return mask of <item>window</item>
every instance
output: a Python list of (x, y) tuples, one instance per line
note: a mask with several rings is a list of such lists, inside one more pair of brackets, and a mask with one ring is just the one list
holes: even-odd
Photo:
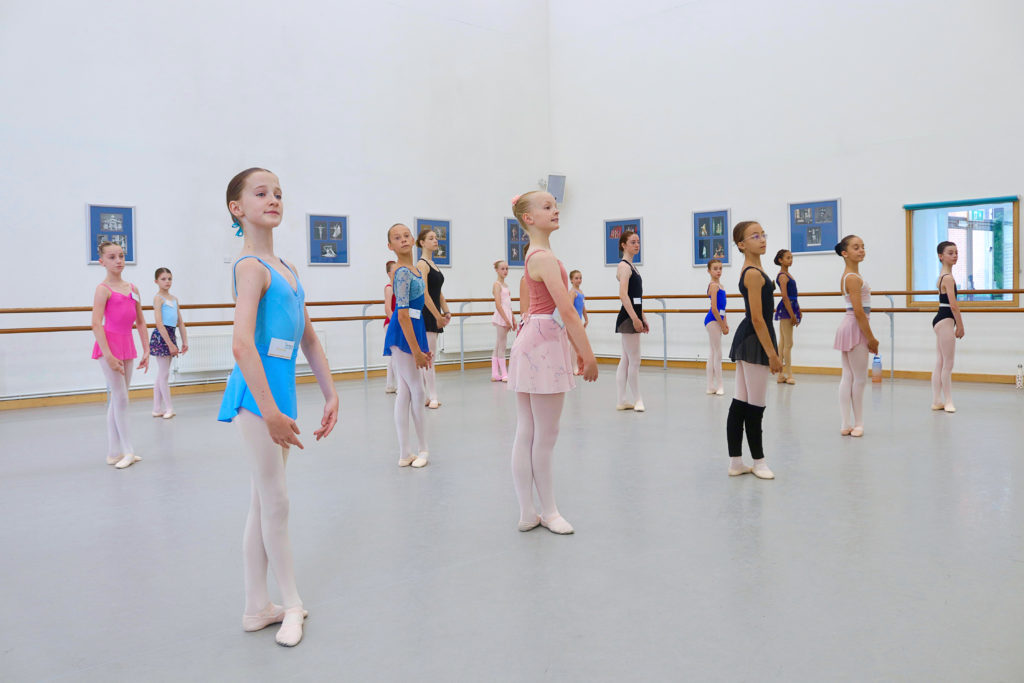
[(1013, 196), (939, 203), (906, 205), (908, 254), (907, 285), (908, 290), (932, 290), (936, 293), (908, 296), (908, 306), (934, 306), (938, 299), (936, 288), (941, 268), (936, 249), (938, 243), (949, 240), (957, 245), (959, 258), (952, 271), (960, 293), (960, 302), (969, 306), (971, 302), (982, 302), (986, 305), (1017, 306), (1018, 296), (1014, 294), (975, 293), (976, 290), (1018, 289), (1019, 253), (1019, 197)]

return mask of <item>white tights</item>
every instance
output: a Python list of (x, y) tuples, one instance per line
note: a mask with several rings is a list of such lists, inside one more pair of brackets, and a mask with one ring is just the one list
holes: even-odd
[(273, 442), (261, 417), (243, 408), (238, 413), (236, 420), (240, 428), (251, 468), (251, 499), (243, 537), (243, 550), (246, 614), (257, 614), (267, 606), (270, 601), (267, 584), (268, 565), (273, 572), (281, 592), (283, 605), (286, 609), (301, 607), (302, 601), (296, 588), (291, 547), (288, 532), (289, 505), (285, 469), (289, 448), (279, 446)]
[[(397, 378), (397, 393), (394, 411), (395, 424), (399, 442), (400, 459), (428, 449), (425, 421), (424, 394), (421, 377), (412, 355), (401, 350), (396, 346), (391, 346), (391, 356)], [(409, 430), (409, 418), (410, 412), (419, 443), (419, 448), (414, 450), (410, 447)]]
[(839, 400), (843, 430), (851, 428), (849, 418), (852, 404), (853, 423), (852, 427), (863, 427), (863, 394), (867, 379), (867, 369), (869, 353), (866, 344), (860, 343), (850, 351), (842, 352), (842, 375), (839, 390)]
[(707, 387), (707, 391), (711, 392), (723, 387), (722, 368), (722, 351), (721, 347), (722, 331), (718, 321), (713, 320), (705, 326), (709, 339), (709, 357), (706, 365)]
[(622, 346), (622, 353), (617, 368), (616, 376), (617, 386), (617, 401), (619, 405), (625, 403), (626, 396), (627, 382), (633, 395), (634, 403), (641, 402), (641, 397), (638, 384), (638, 376), (641, 358), (640, 348), (641, 336), (638, 332), (633, 334), (620, 334)]
[(735, 399), (762, 408), (766, 406), (766, 399), (768, 380), (770, 376), (770, 370), (769, 366), (751, 363), (743, 361), (736, 361), (736, 378)]
[(166, 413), (173, 412), (173, 409), (169, 387), (169, 376), (171, 361), (171, 356), (156, 356), (157, 366), (157, 375), (154, 382), (154, 390), (153, 413)]
[[(385, 356), (386, 366), (386, 388), (392, 388), (396, 387), (393, 365), (392, 356)], [(385, 337), (386, 337), (389, 323), (384, 328)], [(397, 325), (397, 320), (395, 320), (395, 321)]]
[(552, 461), (554, 448), (558, 435), (560, 418), (564, 402), (564, 393), (552, 394), (533, 394), (516, 392), (517, 425), (512, 454), (512, 470), (514, 486), (521, 511), (520, 522), (534, 522), (537, 514), (532, 493), (535, 487), (540, 503), (542, 517), (547, 521), (559, 516), (553, 489)]
[(936, 352), (936, 364), (931, 377), (933, 393), (933, 401), (935, 405), (952, 403), (952, 387), (951, 378), (955, 354), (955, 321), (949, 317), (942, 320), (933, 327), (937, 339)]
[[(430, 366), (421, 370), (423, 386), (426, 393), (427, 398), (432, 401), (437, 401), (436, 378), (435, 367), (432, 361)], [(438, 333), (430, 332), (426, 332), (429, 350), (432, 355), (434, 361), (436, 362)]]
[(109, 394), (107, 417), (108, 449), (108, 457), (121, 456), (128, 454), (134, 454), (128, 431), (128, 417), (127, 412), (129, 401), (129, 391), (134, 359), (127, 359), (123, 361), (124, 369), (124, 376), (110, 368), (106, 360), (102, 356), (98, 361), (104, 376)]

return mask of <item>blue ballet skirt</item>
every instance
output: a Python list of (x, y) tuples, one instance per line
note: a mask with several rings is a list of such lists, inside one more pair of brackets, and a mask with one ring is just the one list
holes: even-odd
[[(256, 258), (271, 272), (271, 283), (259, 302), (255, 331), (255, 342), (271, 393), (279, 410), (294, 420), (297, 416), (295, 373), (296, 359), (305, 326), (304, 290), (296, 274), (282, 260), (281, 263), (294, 275), (297, 287), (294, 291), (283, 276), (258, 257), (248, 256), (236, 261), (235, 265), (246, 258)], [(262, 417), (253, 395), (249, 390), (240, 369), (236, 363), (229, 377), (218, 416), (218, 421), (231, 422), (241, 407)], [(294, 342), (288, 359), (279, 357), (281, 342)], [(270, 355), (272, 341), (277, 355)]]
[(393, 288), (396, 304), (390, 323), (387, 327), (385, 336), (383, 356), (392, 356), (391, 346), (395, 346), (400, 350), (411, 355), (412, 351), (407, 341), (399, 319), (398, 312), (406, 308), (410, 313), (410, 318), (417, 343), (421, 352), (427, 352), (429, 347), (426, 335), (426, 328), (423, 316), (425, 286), (422, 277), (405, 267), (401, 267), (395, 272)]
[[(726, 293), (721, 286), (718, 290), (715, 305), (720, 313), (725, 311), (727, 302)], [(709, 308), (709, 311), (706, 315), (704, 321), (705, 326), (711, 322), (717, 321)]]

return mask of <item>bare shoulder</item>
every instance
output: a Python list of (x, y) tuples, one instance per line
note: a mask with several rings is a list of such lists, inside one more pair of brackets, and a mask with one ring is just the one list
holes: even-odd
[(745, 271), (743, 279), (745, 285), (747, 289), (760, 289), (764, 282), (764, 278), (761, 270), (755, 267), (750, 267)]

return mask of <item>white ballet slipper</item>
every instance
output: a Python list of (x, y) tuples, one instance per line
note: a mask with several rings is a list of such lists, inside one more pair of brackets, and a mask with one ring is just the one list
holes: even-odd
[(419, 455), (411, 462), (411, 466), (415, 468), (420, 468), (425, 467), (428, 463), (429, 459), (429, 455), (428, 451), (420, 451)]
[[(243, 630), (247, 632), (253, 632), (261, 630), (273, 624), (283, 621), (285, 614), (285, 608), (271, 602), (258, 613), (254, 615), (243, 614), (242, 620)], [(309, 613), (303, 609), (303, 616), (307, 617)]]
[(944, 410), (945, 405), (943, 403), (939, 402), (937, 403), (933, 403), (931, 406), (931, 410), (935, 411), (939, 411)]
[(141, 458), (139, 458), (133, 454), (126, 454), (114, 465), (118, 469), (124, 469), (141, 460)]
[(628, 403), (621, 403), (616, 405), (616, 411), (622, 411), (633, 410), (635, 405)]
[(540, 517), (540, 525), (543, 526), (553, 533), (563, 535), (573, 534), (574, 530), (570, 523), (560, 515), (558, 515), (550, 520), (546, 520)]
[(716, 391), (718, 390), (712, 389), (708, 389), (705, 394), (712, 395), (716, 394)]
[(953, 403), (951, 402), (947, 403), (943, 406), (943, 410), (947, 413), (955, 413), (956, 409)]
[(645, 407), (642, 400), (638, 400), (634, 405), (633, 410), (636, 412), (645, 412)]
[(430, 400), (429, 402), (428, 400), (426, 407), (430, 408), (431, 409), (436, 409), (440, 407), (441, 403), (437, 400)]
[(715, 392), (715, 394), (720, 396), (724, 395), (724, 389), (720, 387)]
[(755, 460), (753, 465), (752, 472), (757, 478), (764, 479), (774, 479), (775, 475), (762, 460)]
[(285, 647), (293, 647), (299, 643), (303, 636), (303, 624), (305, 616), (304, 611), (300, 608), (291, 608), (286, 610), (282, 621), (282, 625), (276, 635), (275, 639), (278, 644)]
[(391, 386), (389, 387), (385, 387), (385, 393), (393, 394), (397, 393), (397, 387)]
[(852, 428), (849, 435), (852, 437), (859, 437), (863, 436), (864, 432), (863, 426), (859, 426)]
[(738, 476), (752, 472), (752, 467), (745, 464), (739, 456), (735, 458), (730, 458), (730, 464), (728, 472), (728, 476)]
[(406, 467), (412, 464), (417, 458), (417, 454), (410, 454), (406, 457), (399, 459), (398, 464), (401, 467)]
[(155, 418), (161, 418), (165, 415), (164, 414), (163, 412), (158, 412), (154, 411), (150, 414)]
[(174, 417), (175, 417), (176, 413), (172, 411), (168, 411), (162, 415), (163, 419), (170, 419)]
[(533, 521), (520, 521), (518, 524), (518, 530), (521, 532), (526, 532), (538, 527), (541, 523), (541, 518), (537, 515)]
[(120, 454), (115, 455), (108, 455), (106, 458), (106, 463), (109, 465), (116, 465), (124, 456)]

